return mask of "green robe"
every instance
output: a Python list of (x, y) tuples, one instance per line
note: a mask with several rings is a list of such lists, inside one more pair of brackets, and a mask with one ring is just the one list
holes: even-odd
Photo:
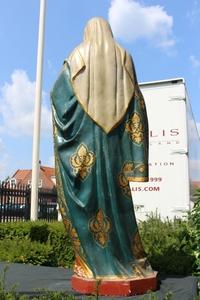
[(78, 276), (96, 278), (111, 278), (120, 277), (124, 278), (135, 277), (144, 277), (152, 272), (145, 255), (138, 232), (129, 185), (129, 181), (148, 181), (148, 126), (144, 101), (138, 87), (123, 118), (108, 134), (100, 127), (92, 119), (84, 110), (78, 101), (71, 84), (69, 67), (66, 62), (55, 84), (52, 93), (52, 100), (56, 165), (58, 199), (65, 226), (72, 239), (76, 257), (75, 271)]

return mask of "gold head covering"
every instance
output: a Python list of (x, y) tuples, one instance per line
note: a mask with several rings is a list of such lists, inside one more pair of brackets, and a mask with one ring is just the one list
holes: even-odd
[(88, 115), (107, 133), (111, 131), (121, 120), (125, 114), (134, 93), (135, 83), (134, 73), (132, 59), (128, 53), (114, 41), (110, 25), (103, 18), (92, 18), (85, 27), (84, 40), (71, 54), (68, 59), (71, 72), (71, 79), (74, 90), (79, 102)]

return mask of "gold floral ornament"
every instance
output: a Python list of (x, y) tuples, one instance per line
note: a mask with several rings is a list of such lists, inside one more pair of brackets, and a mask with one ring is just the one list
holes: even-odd
[(143, 173), (146, 169), (145, 165), (143, 164), (142, 164), (138, 166), (139, 172)]
[(109, 233), (111, 229), (111, 224), (109, 218), (106, 216), (105, 215), (102, 209), (99, 209), (94, 217), (91, 218), (89, 222), (89, 228), (92, 233), (93, 237), (98, 244), (102, 247), (104, 248), (108, 242), (109, 238)]
[[(145, 171), (146, 171), (146, 167), (145, 164), (141, 163), (134, 163), (130, 161), (129, 162), (125, 162), (120, 173), (119, 172), (118, 181), (119, 185), (123, 193), (126, 197), (131, 198), (131, 190), (129, 185), (129, 181), (138, 182), (142, 182), (147, 181), (148, 178), (143, 176)], [(139, 176), (135, 176), (136, 173)]]
[(131, 191), (129, 185), (129, 181), (126, 175), (126, 173), (133, 172), (134, 170), (134, 166), (133, 162), (128, 162), (123, 165), (122, 170), (119, 175), (118, 178), (119, 186), (121, 187), (123, 194), (129, 198), (131, 198)]
[(144, 130), (143, 125), (141, 121), (141, 117), (136, 111), (126, 123), (125, 128), (125, 129), (128, 133), (132, 141), (138, 145), (139, 145), (143, 142), (144, 138)]
[(93, 165), (95, 161), (95, 156), (93, 152), (88, 150), (87, 146), (83, 144), (81, 144), (77, 149), (76, 153), (73, 154), (70, 159), (70, 162), (75, 174), (77, 175), (77, 177), (83, 181), (89, 174), (91, 172), (91, 168)]

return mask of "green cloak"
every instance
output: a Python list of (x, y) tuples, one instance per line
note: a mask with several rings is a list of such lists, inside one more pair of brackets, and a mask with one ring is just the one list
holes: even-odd
[(63, 68), (54, 86), (52, 93), (52, 100), (56, 165), (58, 199), (64, 223), (68, 232), (71, 237), (76, 256), (75, 271), (78, 276), (93, 278), (116, 278), (145, 277), (151, 275), (152, 271), (145, 256), (138, 231), (129, 185), (129, 181), (148, 181), (148, 126), (145, 106), (143, 98), (136, 83), (135, 93), (123, 118), (108, 134), (98, 125), (93, 120), (84, 110), (77, 99), (71, 83), (69, 66), (66, 61)]

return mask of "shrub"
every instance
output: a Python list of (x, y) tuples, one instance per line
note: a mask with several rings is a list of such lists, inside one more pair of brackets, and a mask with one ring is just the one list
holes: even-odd
[(194, 255), (192, 252), (192, 244), (191, 244), (188, 226), (188, 222), (183, 220), (175, 219), (172, 221), (168, 220), (162, 221), (160, 217), (156, 215), (151, 215), (147, 220), (139, 224), (140, 232), (144, 247), (149, 259), (153, 269), (165, 274), (182, 275), (191, 274), (193, 271), (193, 267), (195, 259)]
[(72, 267), (74, 259), (74, 253), (72, 248), (70, 239), (66, 232), (62, 223), (60, 222), (46, 223), (42, 221), (38, 221), (36, 222), (26, 222), (6, 223), (0, 224), (0, 260), (3, 261), (15, 262), (19, 262), (43, 265), (52, 266), (61, 266)]
[(189, 214), (189, 230), (190, 238), (192, 245), (192, 252), (195, 258), (194, 271), (196, 275), (200, 275), (200, 189), (197, 189), (195, 195), (197, 199), (193, 209), (192, 210)]
[(33, 242), (30, 240), (23, 240), (16, 237), (17, 238), (0, 240), (0, 259), (3, 261), (18, 263), (28, 263), (36, 265), (53, 265), (51, 264), (52, 258), (52, 256), (54, 256), (53, 250), (51, 246), (47, 244), (42, 244), (37, 242)]
[(48, 241), (52, 247), (53, 249), (54, 254), (56, 254), (54, 258), (55, 264), (57, 266), (59, 266), (72, 267), (74, 260), (75, 257), (70, 238), (67, 234), (65, 229), (62, 223), (58, 222), (53, 222), (55, 223), (49, 223), (49, 234)]
[[(187, 275), (197, 271), (200, 264), (200, 236), (199, 213), (200, 209), (196, 207), (196, 211), (192, 212), (188, 222), (175, 219), (172, 221), (167, 220), (163, 221), (157, 216), (151, 216), (145, 221), (139, 223), (140, 232), (146, 252), (153, 269), (165, 274), (182, 275)], [(71, 245), (71, 241), (65, 230), (62, 222), (45, 223), (44, 221), (38, 221), (35, 222), (0, 223), (0, 260), (3, 261), (29, 263), (41, 265), (72, 267), (74, 260), (74, 253)]]
[(30, 231), (32, 226), (32, 222), (12, 222), (10, 223), (0, 223), (0, 240), (4, 239), (5, 238), (9, 238), (11, 239), (15, 237), (24, 238), (29, 238)]

